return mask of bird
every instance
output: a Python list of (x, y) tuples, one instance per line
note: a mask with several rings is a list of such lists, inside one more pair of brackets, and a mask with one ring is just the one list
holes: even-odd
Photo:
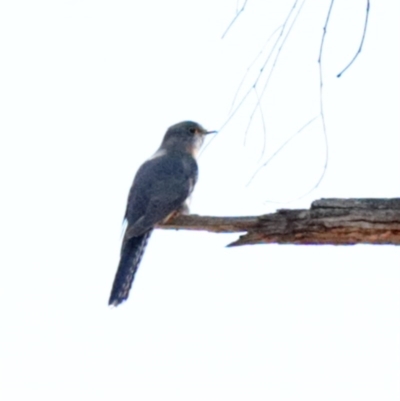
[(148, 241), (156, 225), (167, 221), (178, 214), (186, 214), (190, 211), (186, 202), (193, 190), (198, 177), (198, 168), (196, 157), (206, 135), (216, 133), (216, 131), (207, 131), (199, 124), (193, 121), (183, 121), (168, 128), (158, 149), (150, 158), (141, 165), (135, 176), (129, 193), (125, 215), (126, 227), (122, 242), (119, 262), (109, 299), (109, 306), (117, 306), (128, 299), (130, 290)]

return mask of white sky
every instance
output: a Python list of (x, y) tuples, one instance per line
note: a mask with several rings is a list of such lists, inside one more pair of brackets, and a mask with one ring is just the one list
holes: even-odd
[[(389, 246), (311, 247), (264, 245), (230, 249), (224, 247), (238, 235), (161, 231), (153, 234), (127, 302), (116, 309), (108, 309), (107, 302), (119, 257), (121, 223), (129, 188), (137, 167), (156, 150), (168, 125), (190, 118), (210, 129), (221, 128), (243, 75), (274, 29), (282, 22), (293, 2), (252, 0), (224, 40), (219, 39), (235, 13), (236, 1), (151, 1), (135, 4), (131, 1), (4, 1), (0, 5), (0, 166), (2, 186), (0, 276), (0, 399), (5, 400), (193, 400), (399, 400), (400, 392), (400, 250)], [(330, 160), (324, 181), (307, 197), (289, 204), (264, 203), (298, 198), (316, 183), (325, 161), (320, 121), (312, 125), (278, 156), (246, 190), (244, 185), (258, 165), (264, 136), (267, 142), (264, 159), (318, 112), (318, 50), (328, 2), (306, 2), (277, 65), (262, 103), (267, 130), (264, 135), (258, 114), (243, 147), (244, 131), (255, 101), (247, 102), (200, 158), (200, 180), (193, 197), (192, 211), (199, 214), (230, 215), (267, 213), (281, 207), (308, 207), (312, 200), (324, 197), (398, 197), (400, 193), (399, 76), (399, 1), (390, 0), (373, 1), (363, 53), (341, 79), (334, 78), (357, 50), (364, 20), (365, 1), (336, 2), (326, 41), (324, 65), (324, 100)], [(252, 85), (258, 69), (247, 78), (243, 91)]]

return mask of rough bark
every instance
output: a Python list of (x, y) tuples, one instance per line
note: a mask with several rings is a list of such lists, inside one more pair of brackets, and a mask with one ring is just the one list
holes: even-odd
[(310, 209), (302, 209), (298, 210), (284, 209), (279, 210), (275, 213), (257, 216), (235, 217), (218, 217), (191, 215), (181, 215), (158, 227), (160, 228), (171, 229), (203, 230), (218, 233), (246, 232), (237, 240), (228, 246), (233, 246), (266, 243), (291, 244), (308, 244), (319, 245), (323, 244), (338, 245), (369, 244), (385, 244), (400, 245), (400, 198), (392, 199), (322, 199), (313, 202)]

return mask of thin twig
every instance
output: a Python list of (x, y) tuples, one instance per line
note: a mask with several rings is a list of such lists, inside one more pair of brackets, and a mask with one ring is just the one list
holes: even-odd
[(328, 26), (330, 19), (333, 6), (335, 0), (331, 0), (323, 29), (323, 34), (321, 40), (318, 62), (319, 68), (320, 94), (320, 115), (322, 124), (324, 141), (325, 143), (325, 163), (321, 175), (316, 183), (313, 188), (304, 195), (302, 197), (306, 196), (318, 187), (322, 181), (326, 173), (328, 162), (329, 157), (328, 142), (326, 126), (324, 111), (323, 96), (323, 69), (322, 60), (325, 41)]
[[(256, 111), (269, 84), (271, 78), (284, 45), (300, 13), (305, 2), (305, 0), (303, 1), (298, 10), (296, 14), (279, 47), (270, 71), (266, 81), (262, 90), (260, 94), (257, 102), (249, 118), (248, 124), (245, 133), (245, 138), (247, 135), (249, 130)], [(291, 11), (293, 11), (298, 1), (296, 1)], [(285, 21), (285, 26), (287, 21)]]
[(328, 144), (325, 120), (323, 104), (323, 82), (322, 59), (323, 52), (328, 23), (329, 23), (334, 0), (331, 0), (330, 6), (327, 15), (323, 30), (318, 61), (319, 66), (320, 88), (320, 111), (319, 116), (315, 117), (308, 122), (298, 131), (294, 134), (277, 149), (274, 153), (263, 165), (259, 167), (248, 182), (247, 186), (251, 185), (250, 184), (261, 169), (271, 162), (274, 157), (286, 146), (299, 134), (319, 117), (321, 118), (323, 133), (325, 144), (325, 162), (322, 173), (317, 182), (312, 188), (300, 196), (292, 200), (286, 201), (283, 203), (288, 203), (299, 200), (310, 194), (314, 190), (319, 186), (323, 179), (327, 169), (329, 152), (328, 154)]
[(338, 75), (337, 73), (337, 78), (340, 78), (345, 71), (352, 65), (360, 53), (361, 53), (365, 38), (368, 23), (370, 7), (370, 0), (367, 0), (367, 4), (363, 32), (359, 47), (357, 51), (350, 62), (348, 64)]
[(254, 173), (246, 185), (247, 188), (262, 169), (268, 165), (280, 152), (289, 143), (298, 135), (318, 118), (321, 117), (318, 115), (310, 120), (302, 127), (295, 133), (290, 137), (272, 154)]
[(260, 57), (264, 51), (266, 47), (270, 41), (279, 30), (282, 29), (282, 25), (280, 25), (274, 30), (264, 45), (261, 50), (255, 58), (250, 64), (247, 68), (247, 69), (239, 84), (233, 99), (230, 110), (228, 114), (231, 115), (238, 96), (241, 88), (243, 85), (246, 79), (252, 68), (256, 62)]
[(240, 15), (244, 10), (246, 6), (248, 0), (245, 0), (241, 9), (238, 11), (237, 12), (235, 16), (232, 20), (231, 22), (226, 29), (221, 38), (221, 39), (225, 39), (224, 38), (230, 29), (236, 21)]
[[(259, 158), (257, 162), (258, 163), (264, 156), (266, 148), (266, 125), (263, 111), (261, 105), (259, 105), (259, 109), (262, 126), (263, 135), (263, 139), (262, 150)], [(254, 91), (256, 95), (257, 99), (257, 101), (259, 100), (259, 96), (256, 88), (254, 88)]]
[(285, 28), (285, 24), (283, 24), (282, 27), (281, 31), (263, 65), (260, 69), (257, 77), (253, 84), (242, 98), (239, 103), (234, 110), (230, 114), (220, 129), (221, 130), (223, 129), (236, 114), (252, 91), (257, 85), (264, 71), (267, 64), (272, 56), (273, 53), (278, 44), (281, 37), (283, 33)]
[[(232, 111), (233, 106), (236, 101), (237, 96), (242, 85), (251, 68), (255, 63), (264, 50), (261, 51), (249, 66), (243, 78), (235, 95), (231, 108), (230, 115), (220, 128), (219, 133), (227, 125), (241, 107), (253, 90), (255, 91), (257, 97), (257, 101), (248, 123), (245, 133), (244, 141), (246, 141), (248, 131), (255, 113), (258, 109), (262, 114), (261, 99), (265, 92), (284, 45), (304, 5), (305, 0), (301, 4), (297, 12), (288, 29), (286, 31), (286, 28), (298, 4), (299, 0), (295, 0), (283, 24), (274, 31), (268, 39), (264, 47), (265, 47), (278, 30), (281, 30), (274, 44), (262, 66), (252, 86), (242, 98), (236, 108)], [(266, 67), (274, 53), (277, 46), (278, 48), (271, 69), (262, 90), (261, 95), (259, 95), (256, 89)], [(261, 116), (262, 119), (264, 138), (266, 134), (265, 121), (263, 114)], [(215, 135), (203, 148), (201, 153), (203, 153), (206, 149), (216, 137)], [(261, 159), (265, 152), (266, 140), (264, 139), (263, 149)], [(259, 171), (258, 169), (249, 182), (249, 184)], [(285, 142), (283, 146), (278, 151), (282, 150), (282, 148), (286, 146), (288, 142)], [(268, 164), (271, 160), (269, 159), (266, 164)], [(299, 130), (301, 131), (306, 127), (304, 127)], [(272, 157), (276, 157), (275, 153)]]
[(261, 78), (266, 67), (281, 39), (285, 31), (288, 22), (299, 0), (295, 0), (293, 5), (290, 11), (287, 16), (285, 22), (281, 26), (280, 32), (275, 42), (264, 63), (260, 69), (257, 77), (253, 84), (242, 98), (239, 103), (233, 111), (229, 115), (226, 121), (222, 125), (219, 130), (220, 131), (225, 127), (236, 114), (249, 95), (250, 95), (253, 89), (257, 87), (258, 83)]

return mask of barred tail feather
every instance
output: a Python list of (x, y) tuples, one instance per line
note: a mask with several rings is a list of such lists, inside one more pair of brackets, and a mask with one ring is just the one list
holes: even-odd
[(130, 289), (132, 285), (135, 274), (138, 268), (146, 246), (149, 238), (153, 230), (151, 230), (140, 236), (133, 237), (125, 241), (122, 246), (120, 261), (114, 281), (109, 301), (109, 305), (117, 306), (128, 298)]

